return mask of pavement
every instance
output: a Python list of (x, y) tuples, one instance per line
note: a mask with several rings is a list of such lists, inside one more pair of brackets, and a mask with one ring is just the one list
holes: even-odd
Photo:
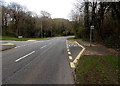
[(3, 51), (2, 52), (2, 83), (5, 84), (74, 84), (74, 80), (73, 73), (74, 69), (71, 67), (70, 62), (73, 62), (77, 55), (81, 52), (82, 48), (81, 48), (73, 41), (67, 41), (70, 53), (68, 53), (68, 47), (67, 49), (66, 39), (69, 37), (59, 37), (55, 38), (45, 39), (30, 41), (13, 41), (9, 42), (12, 43), (16, 45), (17, 46), (9, 50)]
[(79, 40), (75, 40), (86, 48), (86, 49), (84, 53), (81, 55), (115, 55), (120, 53), (120, 52), (114, 49), (106, 47), (106, 46), (96, 43), (92, 43), (91, 45), (92, 45), (90, 48), (90, 43), (85, 41)]
[(10, 49), (15, 47), (16, 45), (15, 44), (4, 41), (0, 41), (0, 51), (2, 51)]

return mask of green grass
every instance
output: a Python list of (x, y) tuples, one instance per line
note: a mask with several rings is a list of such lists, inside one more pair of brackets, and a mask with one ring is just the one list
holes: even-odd
[(20, 41), (24, 41), (31, 40), (40, 39), (42, 38), (19, 38), (11, 37), (3, 36), (1, 37), (0, 38), (3, 40), (9, 40)]
[(118, 57), (120, 57), (120, 54), (119, 56), (117, 55), (114, 55), (110, 56), (82, 56), (78, 63), (78, 65), (75, 70), (76, 76), (76, 84), (118, 84), (118, 72), (120, 68), (118, 66)]

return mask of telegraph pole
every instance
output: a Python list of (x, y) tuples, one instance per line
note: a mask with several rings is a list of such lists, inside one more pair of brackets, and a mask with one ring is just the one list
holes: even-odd
[(42, 29), (42, 19), (41, 22), (41, 38), (43, 38)]
[(52, 27), (51, 29), (51, 38), (52, 36)]

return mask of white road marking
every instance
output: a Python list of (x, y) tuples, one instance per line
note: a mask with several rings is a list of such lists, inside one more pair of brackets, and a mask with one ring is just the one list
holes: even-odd
[(16, 46), (18, 47), (14, 47), (17, 48), (22, 47), (20, 46)]
[[(71, 42), (71, 45), (69, 41), (69, 44), (66, 39), (67, 50), (69, 55), (72, 53), (69, 51), (69, 47), (72, 46), (78, 46), (82, 48), (82, 52), (81, 50), (80, 52), (74, 60), (75, 61), (70, 62), (70, 64), (71, 68), (75, 68), (77, 64), (77, 60), (78, 61), (85, 50), (85, 47), (81, 45), (76, 41), (75, 41), (73, 45)], [(70, 55), (69, 58), (71, 61), (73, 59)]]
[(71, 68), (75, 68), (75, 64), (72, 62), (70, 62), (70, 64)]
[(35, 40), (26, 40), (29, 41), (37, 41)]
[(16, 60), (14, 61), (16, 62), (21, 61), (19, 60), (23, 59), (28, 56), (36, 52), (34, 51), (32, 51), (32, 52)]
[(67, 49), (69, 49), (69, 46), (67, 44)]
[(45, 46), (41, 47), (41, 49), (47, 46), (46, 44)]
[(42, 41), (35, 41), (37, 42), (33, 42), (35, 43), (44, 42)]
[(5, 44), (0, 44), (1, 45), (15, 45), (11, 43), (3, 43)]
[(69, 59), (72, 60), (73, 60), (72, 56), (69, 56)]
[(71, 52), (68, 52), (68, 54), (71, 54)]
[[(27, 45), (23, 45), (15, 47), (16, 48), (22, 47), (26, 46), (31, 45), (31, 44), (25, 44)], [(31, 43), (34, 44), (35, 43), (44, 42), (42, 41), (38, 41)]]
[(68, 52), (71, 50), (67, 49)]

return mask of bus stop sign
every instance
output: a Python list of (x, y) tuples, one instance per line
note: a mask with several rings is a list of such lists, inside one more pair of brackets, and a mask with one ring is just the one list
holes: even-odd
[(94, 26), (91, 26), (91, 29), (94, 29)]

